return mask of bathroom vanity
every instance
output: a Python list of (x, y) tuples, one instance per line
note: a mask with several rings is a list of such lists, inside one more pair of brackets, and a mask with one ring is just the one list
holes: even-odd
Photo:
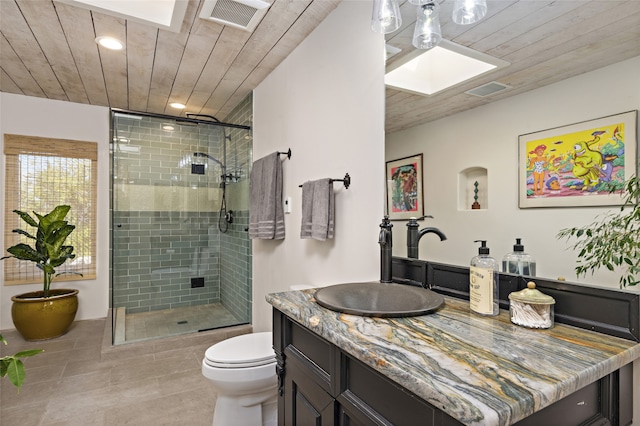
[(602, 424), (625, 425), (631, 423), (633, 401), (632, 362), (640, 356), (640, 345), (635, 341), (558, 323), (551, 330), (531, 330), (511, 324), (507, 311), (502, 309), (498, 317), (480, 317), (470, 312), (468, 301), (446, 295), (444, 306), (433, 314), (401, 318), (373, 318), (339, 313), (319, 306), (314, 300), (314, 289), (269, 294), (266, 299), (274, 308), (274, 346), (278, 361), (279, 425), (479, 425)]

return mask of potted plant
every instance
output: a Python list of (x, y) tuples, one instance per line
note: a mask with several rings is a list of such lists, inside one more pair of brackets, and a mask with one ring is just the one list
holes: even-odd
[[(638, 285), (640, 278), (636, 275), (640, 274), (640, 179), (636, 176), (632, 176), (622, 187), (626, 192), (621, 208), (616, 212), (606, 214), (587, 226), (562, 229), (556, 237), (569, 239), (575, 237), (578, 241), (573, 245), (574, 250), (579, 250), (578, 263), (575, 270), (578, 277), (583, 276), (588, 272), (592, 273), (596, 270), (605, 267), (611, 271), (622, 268), (622, 274), (619, 281), (620, 287), (633, 286)], [(610, 192), (614, 192), (617, 188), (612, 188)]]
[(38, 229), (35, 236), (28, 232), (17, 228), (12, 231), (34, 241), (33, 247), (25, 243), (20, 243), (8, 248), (7, 252), (11, 255), (0, 258), (0, 260), (11, 258), (33, 262), (43, 273), (43, 290), (26, 293), (12, 297), (12, 317), (15, 327), (26, 340), (41, 340), (55, 338), (65, 333), (74, 320), (78, 305), (77, 295), (79, 290), (71, 289), (50, 289), (51, 284), (54, 278), (63, 274), (80, 274), (72, 272), (64, 272), (57, 274), (55, 268), (64, 264), (67, 260), (75, 258), (74, 246), (63, 244), (76, 227), (68, 223), (65, 218), (70, 209), (69, 205), (60, 205), (44, 216), (34, 212), (37, 221), (27, 213), (17, 210), (13, 210), (25, 223)]
[[(8, 377), (9, 381), (19, 390), (23, 383), (25, 378), (25, 370), (24, 365), (21, 359), (22, 358), (33, 356), (43, 352), (45, 352), (41, 349), (32, 349), (30, 350), (21, 351), (13, 355), (9, 355), (0, 357), (0, 377)], [(7, 345), (7, 342), (0, 333), (0, 342)]]

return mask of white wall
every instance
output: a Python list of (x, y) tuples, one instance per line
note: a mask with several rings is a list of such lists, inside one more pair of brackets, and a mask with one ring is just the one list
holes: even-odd
[[(52, 284), (52, 288), (70, 287), (79, 289), (79, 307), (76, 319), (79, 320), (105, 317), (108, 311), (109, 265), (109, 114), (108, 108), (24, 96), (5, 93), (0, 93), (0, 150), (3, 150), (4, 133), (87, 141), (98, 142), (98, 190), (97, 221), (99, 225), (97, 232), (97, 279), (66, 282), (57, 280)], [(4, 286), (3, 262), (0, 263), (0, 329), (10, 329), (14, 328), (11, 318), (11, 297), (17, 294), (41, 289), (42, 284)], [(0, 211), (4, 211), (4, 192), (5, 164), (4, 155), (0, 155), (0, 187), (3, 191), (0, 197)]]
[[(268, 293), (288, 290), (290, 285), (322, 285), (359, 280), (379, 280), (379, 248), (377, 240), (383, 209), (384, 167), (384, 88), (383, 37), (370, 31), (371, 2), (344, 1), (327, 18), (254, 92), (254, 160), (275, 151), (292, 150), (292, 158), (284, 162), (284, 195), (292, 198), (293, 212), (285, 216), (286, 238), (280, 241), (253, 240), (253, 324), (256, 331), (271, 330), (271, 307), (264, 299)], [(301, 205), (301, 184), (306, 181), (327, 177), (342, 178), (347, 171), (352, 176), (352, 186), (346, 191), (340, 183), (336, 183), (335, 239), (324, 242), (300, 239)]]
[[(577, 281), (574, 269), (577, 255), (564, 240), (558, 241), (555, 236), (561, 228), (590, 224), (598, 213), (606, 212), (609, 208), (552, 208), (518, 209), (518, 135), (529, 133), (628, 111), (640, 109), (640, 87), (638, 77), (640, 56), (632, 59), (566, 80), (561, 82), (403, 131), (386, 135), (386, 161), (424, 152), (424, 192), (426, 213), (433, 215), (435, 219), (427, 219), (421, 226), (438, 226), (449, 238), (442, 243), (435, 235), (425, 235), (420, 242), (420, 258), (446, 263), (466, 265), (477, 252), (477, 239), (487, 239), (492, 255), (498, 259), (511, 250), (516, 237), (521, 237), (526, 251), (537, 259), (538, 275), (553, 278), (564, 276), (569, 281)], [(488, 192), (488, 211), (458, 210), (458, 174), (468, 167), (485, 167), (488, 171), (488, 188), (479, 188)], [(618, 274), (600, 272), (579, 281), (618, 289)], [(396, 225), (403, 230), (394, 234), (394, 255), (406, 256), (406, 227)]]

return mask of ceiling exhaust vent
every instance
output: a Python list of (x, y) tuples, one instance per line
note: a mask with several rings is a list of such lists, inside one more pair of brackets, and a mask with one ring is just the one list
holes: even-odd
[(465, 93), (476, 96), (480, 97), (484, 97), (489, 96), (494, 94), (511, 88), (512, 87), (495, 81), (493, 81), (488, 83), (470, 90), (466, 91)]
[(248, 31), (252, 31), (262, 19), (266, 13), (270, 4), (264, 1), (258, 0), (205, 0), (200, 13), (200, 18), (216, 22), (244, 30)]

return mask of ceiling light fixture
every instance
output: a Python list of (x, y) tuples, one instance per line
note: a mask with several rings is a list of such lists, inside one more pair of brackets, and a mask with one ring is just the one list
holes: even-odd
[(101, 46), (111, 50), (120, 50), (124, 47), (123, 43), (116, 39), (112, 37), (106, 36), (100, 36), (95, 39), (96, 43), (97, 43)]
[(186, 107), (186, 105), (178, 102), (173, 102), (169, 104), (172, 108), (179, 109), (185, 109)]
[(412, 42), (413, 46), (419, 49), (431, 49), (435, 47), (441, 42), (442, 38), (441, 30), (438, 13), (439, 7), (437, 3), (432, 1), (417, 7), (417, 19), (414, 30)]
[(476, 22), (482, 19), (486, 15), (487, 9), (487, 5), (486, 0), (456, 0), (454, 5), (452, 17), (455, 23), (461, 25), (468, 25)]
[[(442, 38), (438, 13), (439, 9), (438, 2), (433, 0), (409, 0), (410, 4), (417, 5), (417, 16), (412, 43), (417, 49), (431, 49), (439, 44)], [(387, 34), (397, 30), (403, 24), (397, 0), (374, 0), (371, 23), (371, 28), (373, 32)], [(453, 12), (453, 20), (456, 24), (467, 25), (478, 21), (486, 15), (487, 9), (486, 0), (455, 0)]]
[(397, 1), (398, 0), (374, 0), (372, 15), (371, 26), (372, 31), (378, 33), (387, 34), (396, 31), (402, 24), (402, 19)]

